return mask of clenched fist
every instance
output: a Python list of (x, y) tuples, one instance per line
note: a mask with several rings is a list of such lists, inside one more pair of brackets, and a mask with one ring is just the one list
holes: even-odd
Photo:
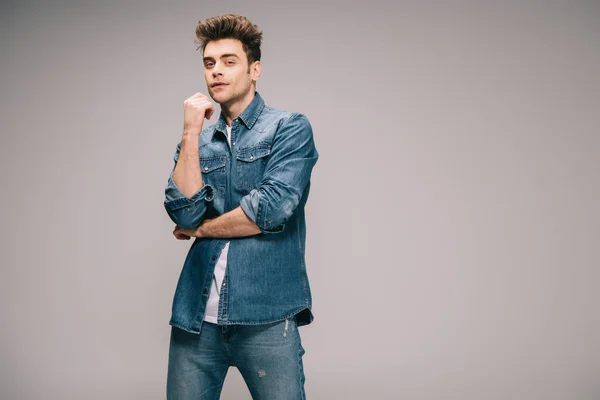
[(189, 131), (198, 134), (202, 131), (202, 129), (204, 118), (210, 119), (214, 111), (214, 106), (207, 96), (198, 92), (184, 101), (184, 131)]

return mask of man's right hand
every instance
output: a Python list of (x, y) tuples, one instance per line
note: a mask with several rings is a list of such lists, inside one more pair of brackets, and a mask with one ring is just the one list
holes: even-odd
[(199, 135), (201, 133), (203, 124), (204, 118), (210, 119), (214, 111), (214, 106), (208, 97), (203, 94), (198, 92), (184, 101), (184, 132), (191, 132)]

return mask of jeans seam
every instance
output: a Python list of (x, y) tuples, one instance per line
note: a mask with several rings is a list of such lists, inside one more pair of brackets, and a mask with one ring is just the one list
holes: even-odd
[(302, 352), (302, 348), (301, 339), (299, 335), (297, 323), (295, 326), (296, 334), (298, 338), (298, 349), (297, 353), (298, 361), (298, 370), (299, 386), (301, 393), (301, 399), (304, 400), (306, 399), (305, 389), (304, 386), (305, 380), (302, 362), (302, 357), (300, 353)]
[(221, 383), (215, 395), (215, 400), (219, 400), (220, 398), (226, 375), (229, 368), (229, 367), (226, 369), (225, 370), (222, 379), (221, 378)]

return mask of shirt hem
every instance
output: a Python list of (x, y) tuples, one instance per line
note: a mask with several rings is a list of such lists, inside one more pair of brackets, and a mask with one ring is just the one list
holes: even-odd
[(306, 309), (311, 310), (311, 305), (304, 305), (301, 307), (296, 309), (292, 312), (283, 316), (274, 319), (257, 321), (238, 321), (229, 319), (220, 323), (223, 325), (259, 325), (272, 323), (282, 321), (296, 315)]

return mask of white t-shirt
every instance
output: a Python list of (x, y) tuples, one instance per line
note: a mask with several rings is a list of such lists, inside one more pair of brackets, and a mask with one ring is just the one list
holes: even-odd
[[(221, 252), (214, 271), (209, 298), (207, 304), (204, 320), (211, 323), (217, 324), (218, 309), (220, 292), (221, 287), (226, 271), (228, 249), (230, 242), (228, 241)], [(230, 146), (231, 146), (231, 126), (226, 126), (227, 134), (227, 139)]]

